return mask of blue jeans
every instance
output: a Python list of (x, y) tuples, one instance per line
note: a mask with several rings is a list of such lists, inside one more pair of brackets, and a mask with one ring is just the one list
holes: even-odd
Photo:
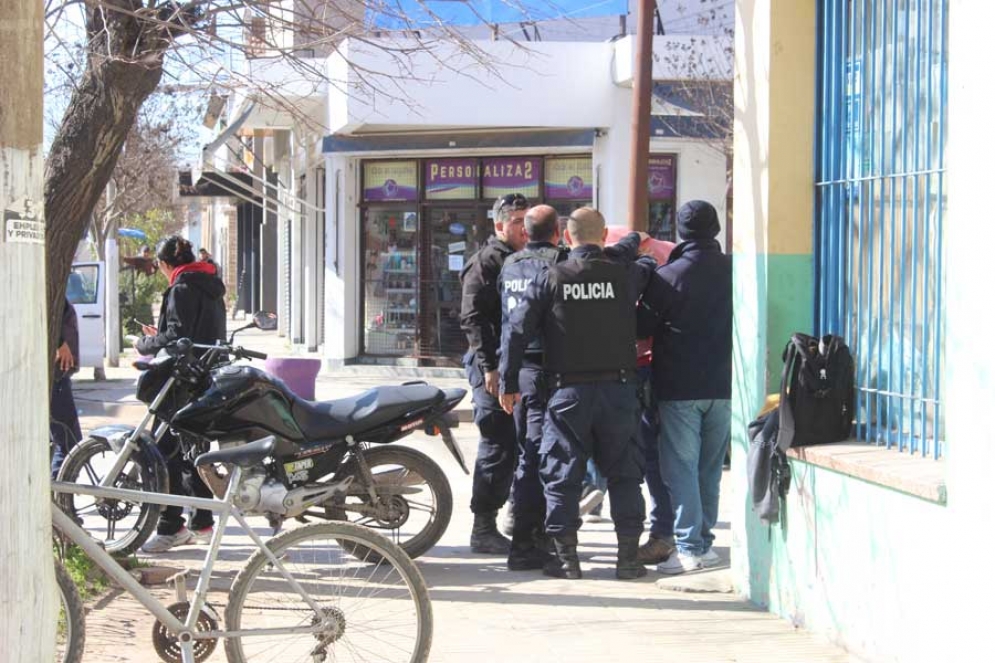
[(730, 441), (731, 406), (729, 400), (690, 400), (686, 401), (663, 401), (659, 402), (660, 424), (659, 460), (662, 478), (670, 488), (675, 516), (674, 534), (678, 551), (685, 554), (700, 555), (710, 550), (714, 539), (713, 529), (718, 519), (719, 489), (725, 453)]
[(55, 479), (67, 454), (82, 438), (78, 414), (74, 401), (70, 374), (65, 374), (53, 383), (50, 401), (50, 436), (52, 443), (52, 453), (50, 470), (53, 481)]

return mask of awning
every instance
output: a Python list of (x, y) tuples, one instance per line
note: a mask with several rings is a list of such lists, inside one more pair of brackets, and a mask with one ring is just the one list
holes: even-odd
[(595, 129), (574, 130), (534, 130), (461, 133), (342, 135), (330, 135), (323, 138), (322, 153), (344, 153), (401, 150), (423, 150), (456, 151), (485, 148), (502, 148), (592, 147), (597, 133)]
[(203, 155), (206, 157), (212, 155), (217, 149), (225, 144), (228, 140), (232, 138), (241, 127), (252, 112), (255, 106), (254, 100), (246, 108), (242, 114), (238, 117), (227, 127), (210, 143), (203, 148)]

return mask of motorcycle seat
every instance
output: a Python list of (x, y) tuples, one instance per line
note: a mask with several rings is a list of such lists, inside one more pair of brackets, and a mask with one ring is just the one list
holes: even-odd
[(441, 390), (433, 386), (424, 384), (406, 385), (374, 388), (351, 397), (322, 402), (314, 402), (296, 398), (292, 406), (292, 413), (300, 429), (309, 440), (339, 438), (373, 429), (398, 419), (409, 413), (424, 409), (442, 402), (445, 396)]

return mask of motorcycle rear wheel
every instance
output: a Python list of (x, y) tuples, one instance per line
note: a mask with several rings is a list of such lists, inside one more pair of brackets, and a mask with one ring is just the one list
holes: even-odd
[[(398, 545), (414, 560), (434, 547), (446, 530), (451, 519), (453, 506), (451, 487), (443, 471), (430, 457), (416, 450), (399, 446), (382, 446), (362, 451), (379, 488), (378, 496), (385, 494), (392, 503), (386, 510), (392, 518), (377, 518), (356, 511), (357, 506), (370, 507), (370, 499), (366, 493), (366, 485), (355, 459), (351, 459), (334, 475), (337, 480), (352, 475), (353, 481), (345, 506), (340, 502), (326, 505), (326, 516), (334, 520), (347, 520), (374, 529)], [(351, 542), (343, 542), (343, 546), (359, 559), (377, 561), (375, 552)]]
[[(58, 503), (64, 512), (104, 545), (106, 552), (131, 554), (148, 540), (156, 526), (162, 508), (159, 504), (127, 502), (66, 493), (58, 495)], [(116, 454), (105, 439), (88, 437), (72, 448), (63, 465), (58, 476), (60, 481), (90, 485), (99, 485)], [(113, 483), (114, 487), (127, 488), (149, 492), (168, 492), (167, 486), (161, 485), (159, 476), (142, 451), (135, 451)], [(125, 528), (119, 535), (118, 530), (119, 524)]]

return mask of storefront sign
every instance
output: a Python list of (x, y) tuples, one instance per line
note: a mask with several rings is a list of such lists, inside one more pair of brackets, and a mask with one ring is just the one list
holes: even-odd
[(676, 190), (676, 155), (656, 155), (650, 157), (648, 168), (648, 198), (653, 199), (670, 199), (674, 198)]
[(363, 174), (364, 178), (364, 185), (363, 198), (367, 201), (415, 201), (417, 196), (417, 161), (387, 161), (365, 162)]
[(479, 172), (478, 159), (470, 158), (463, 159), (430, 159), (423, 162), (426, 200), (476, 199), (477, 195), (477, 183)]
[(592, 173), (592, 159), (588, 157), (570, 157), (566, 158), (550, 158), (546, 160), (545, 169), (545, 198), (550, 199), (582, 199), (588, 201), (593, 198)]
[(520, 193), (529, 198), (536, 198), (539, 193), (539, 171), (540, 159), (532, 157), (510, 157), (506, 158), (494, 158), (482, 160), (483, 178), (483, 198), (492, 200), (504, 195), (512, 193)]

